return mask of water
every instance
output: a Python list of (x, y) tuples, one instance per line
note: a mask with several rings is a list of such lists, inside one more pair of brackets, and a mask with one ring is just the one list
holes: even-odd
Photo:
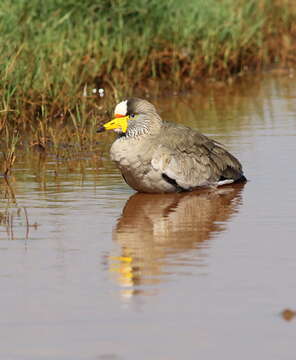
[[(275, 76), (269, 74), (246, 79), (226, 89), (205, 89), (199, 92), (156, 100), (162, 117), (194, 127), (224, 143), (242, 162), (249, 181), (246, 185), (225, 187), (217, 192), (210, 191), (188, 194), (154, 195), (137, 194), (125, 184), (105, 152), (96, 162), (89, 159), (56, 163), (50, 156), (44, 160), (40, 154), (24, 155), (16, 165), (10, 189), (2, 184), (1, 191), (15, 197), (16, 205), (11, 202), (7, 211), (7, 200), (1, 201), (1, 214), (10, 218), (10, 224), (0, 224), (0, 281), (1, 295), (0, 358), (7, 360), (33, 360), (37, 359), (74, 360), (90, 359), (111, 360), (134, 359), (150, 360), (209, 359), (294, 359), (296, 320), (286, 321), (280, 314), (285, 308), (296, 310), (296, 244), (295, 240), (296, 186), (295, 166), (296, 142), (296, 82), (287, 75)], [(110, 141), (106, 135), (100, 134), (101, 141)]]

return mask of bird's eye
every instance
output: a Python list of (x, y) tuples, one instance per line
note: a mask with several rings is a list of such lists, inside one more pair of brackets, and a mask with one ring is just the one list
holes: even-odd
[(135, 116), (136, 115), (132, 113), (130, 116), (130, 117), (134, 118)]

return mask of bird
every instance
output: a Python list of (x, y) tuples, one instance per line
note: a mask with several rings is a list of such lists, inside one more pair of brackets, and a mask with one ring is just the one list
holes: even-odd
[(176, 123), (162, 120), (154, 105), (148, 101), (140, 98), (133, 97), (122, 101), (115, 106), (114, 118), (97, 129), (98, 133), (110, 130), (115, 131), (118, 135), (110, 150), (111, 159), (115, 162), (127, 184), (138, 192), (151, 193), (167, 193), (189, 191), (202, 188), (212, 188), (237, 182), (246, 182), (240, 161), (226, 150), (224, 146), (218, 142), (209, 138), (196, 130)]

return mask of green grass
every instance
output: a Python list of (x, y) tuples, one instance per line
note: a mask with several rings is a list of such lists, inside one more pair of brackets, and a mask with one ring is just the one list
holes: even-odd
[(97, 86), (107, 83), (120, 91), (120, 87), (129, 89), (142, 80), (151, 77), (168, 77), (173, 80), (185, 76), (195, 76), (223, 72), (228, 73), (240, 71), (244, 66), (254, 62), (268, 60), (269, 54), (264, 42), (270, 33), (276, 34), (288, 29), (295, 17), (285, 2), (281, 5), (275, 5), (276, 0), (182, 0), (169, 0), (165, 1), (151, 0), (50, 0), (46, 1), (34, 0), (2, 0), (0, 6), (1, 53), (0, 58), (1, 88), (11, 92), (16, 90), (18, 94), (31, 95), (57, 102), (60, 98), (76, 96), (87, 82)]
[(91, 93), (92, 88), (105, 88), (108, 99), (118, 99), (133, 93), (136, 88), (144, 89), (161, 80), (165, 80), (167, 87), (178, 89), (193, 86), (193, 81), (207, 77), (223, 79), (251, 68), (257, 68), (275, 62), (288, 62), (294, 60), (295, 46), (294, 42), (296, 13), (292, 0), (169, 0), (165, 1), (151, 0), (1, 0), (0, 5), (0, 96), (0, 131), (17, 131), (21, 137), (30, 133), (32, 143), (39, 143), (44, 146), (50, 142), (57, 148), (59, 141), (76, 141), (82, 147), (84, 139), (89, 137), (95, 126), (96, 118), (102, 116), (109, 107), (108, 102)]

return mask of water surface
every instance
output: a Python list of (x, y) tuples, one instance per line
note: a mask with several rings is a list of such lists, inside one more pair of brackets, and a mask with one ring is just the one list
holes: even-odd
[[(9, 187), (1, 180), (0, 270), (1, 306), (0, 333), (1, 341), (0, 358), (11, 360), (56, 359), (60, 360), (101, 359), (169, 360), (180, 359), (294, 359), (296, 320), (286, 321), (280, 314), (286, 308), (296, 309), (296, 244), (295, 240), (296, 186), (295, 156), (296, 152), (296, 82), (287, 75), (274, 76), (268, 75), (254, 75), (226, 88), (208, 89), (178, 96), (155, 99), (163, 117), (198, 129), (226, 145), (242, 162), (249, 181), (246, 185), (227, 186), (216, 191), (210, 190), (185, 194), (151, 195), (137, 194), (126, 185), (105, 150), (97, 160), (87, 159), (60, 161), (38, 153), (25, 154), (18, 159)], [(100, 134), (102, 143), (110, 141), (110, 137)]]

